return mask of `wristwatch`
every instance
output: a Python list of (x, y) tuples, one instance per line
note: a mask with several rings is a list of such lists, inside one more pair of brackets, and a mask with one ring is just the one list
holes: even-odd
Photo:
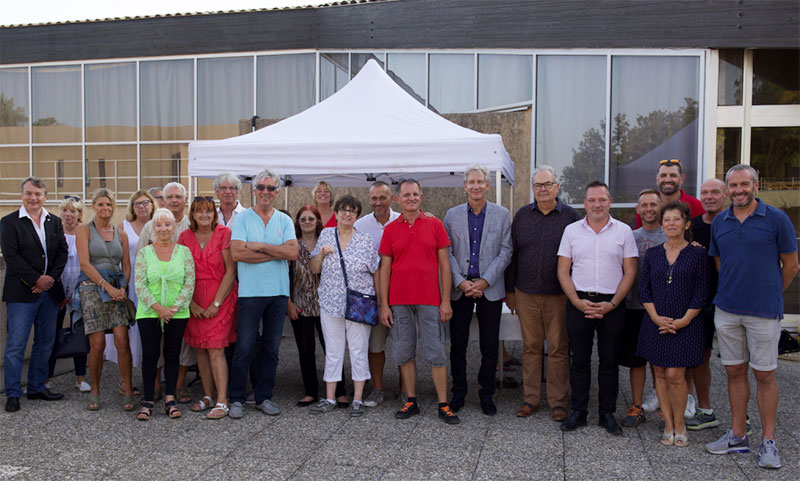
[(213, 303), (214, 306), (218, 308), (221, 306), (221, 303), (215, 300)]

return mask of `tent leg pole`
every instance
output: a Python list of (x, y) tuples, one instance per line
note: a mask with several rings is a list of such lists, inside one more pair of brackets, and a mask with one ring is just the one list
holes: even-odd
[(284, 207), (284, 211), (285, 209), (288, 213), (289, 199), (289, 186), (287, 186), (285, 190)]
[(501, 172), (498, 170), (495, 175), (496, 175), (496, 202), (498, 205), (502, 205), (501, 198)]

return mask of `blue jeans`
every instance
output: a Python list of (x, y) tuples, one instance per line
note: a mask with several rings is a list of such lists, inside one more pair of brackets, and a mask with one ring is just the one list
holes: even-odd
[(34, 338), (28, 372), (28, 394), (33, 394), (44, 390), (44, 382), (48, 374), (48, 362), (52, 349), (55, 337), (55, 328), (58, 306), (48, 293), (41, 293), (36, 301), (31, 303), (15, 302), (7, 302), (7, 329), (8, 335), (4, 360), (5, 392), (7, 397), (21, 397), (21, 378), (25, 352), (32, 325), (34, 329)]
[(230, 372), (230, 385), (229, 392), (231, 402), (245, 403), (248, 372), (259, 329), (259, 323), (262, 323), (262, 334), (259, 349), (261, 357), (260, 372), (254, 386), (256, 403), (260, 405), (264, 400), (272, 398), (275, 382), (279, 348), (288, 302), (288, 296), (274, 296), (270, 297), (240, 297), (238, 301), (237, 340)]

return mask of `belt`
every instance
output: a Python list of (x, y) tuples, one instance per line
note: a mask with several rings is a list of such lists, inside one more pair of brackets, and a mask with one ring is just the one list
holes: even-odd
[(609, 294), (596, 292), (576, 291), (580, 298), (581, 296), (592, 297), (609, 297), (613, 298), (614, 294)]

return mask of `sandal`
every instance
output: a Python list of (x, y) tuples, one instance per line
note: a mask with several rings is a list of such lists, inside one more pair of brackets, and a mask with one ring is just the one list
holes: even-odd
[(124, 396), (123, 401), (123, 410), (126, 411), (133, 411), (135, 408), (134, 395), (133, 394)]
[(91, 392), (90, 391), (87, 395), (88, 402), (87, 406), (87, 410), (90, 411), (98, 411), (99, 409), (99, 397), (98, 395)]
[[(132, 386), (132, 392), (133, 396), (137, 397), (141, 397), (142, 394), (138, 388), (134, 386)], [(118, 393), (121, 395), (125, 395), (124, 386), (123, 382), (121, 380), (118, 386)]]
[(142, 401), (140, 410), (137, 414), (137, 419), (141, 421), (148, 421), (152, 415), (152, 411), (154, 408), (154, 402)]
[(684, 431), (682, 434), (676, 433), (674, 435), (674, 445), (678, 447), (684, 447), (688, 446), (689, 442), (688, 437), (688, 433), (684, 427)]
[(206, 415), (207, 419), (211, 419), (213, 420), (220, 419), (226, 417), (229, 413), (229, 409), (227, 405), (223, 403), (216, 403), (212, 410)]
[(203, 398), (196, 403), (191, 407), (191, 411), (196, 412), (201, 412), (211, 408), (215, 404), (212, 398), (208, 396), (204, 396)]
[(171, 401), (166, 402), (164, 406), (165, 407), (165, 411), (169, 418), (173, 419), (181, 417), (182, 413), (177, 407), (175, 399)]
[(192, 402), (192, 399), (185, 387), (181, 387), (178, 391), (177, 399), (177, 403), (182, 404), (188, 404)]
[(662, 434), (661, 440), (661, 444), (665, 445), (666, 446), (671, 446), (676, 443), (675, 442), (675, 437), (674, 431), (669, 431), (671, 432), (664, 431)]

